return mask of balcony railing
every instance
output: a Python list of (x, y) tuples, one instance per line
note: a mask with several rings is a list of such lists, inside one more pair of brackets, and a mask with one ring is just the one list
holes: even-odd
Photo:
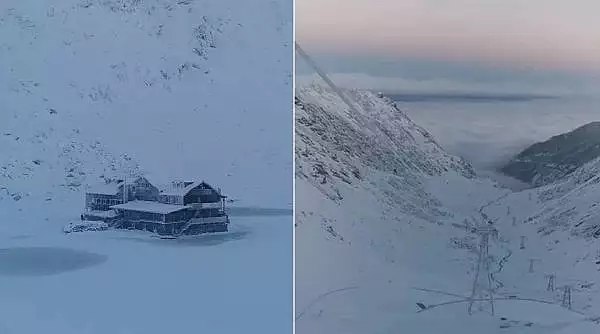
[(212, 217), (194, 218), (190, 219), (190, 223), (193, 224), (201, 224), (222, 223), (228, 223), (228, 217), (226, 216), (219, 216), (217, 217)]
[(195, 209), (221, 209), (222, 205), (221, 202), (216, 202), (212, 203), (193, 203), (189, 204), (189, 206)]

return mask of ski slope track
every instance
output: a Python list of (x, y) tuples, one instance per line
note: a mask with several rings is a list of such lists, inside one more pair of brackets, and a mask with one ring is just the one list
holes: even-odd
[(198, 0), (8, 0), (0, 2), (0, 314), (0, 334), (58, 333), (122, 334), (187, 333), (284, 333), (291, 330), (292, 216), (288, 215), (231, 215), (231, 233), (186, 240), (158, 240), (140, 231), (112, 231), (64, 234), (63, 227), (80, 217), (87, 185), (102, 182), (101, 177), (143, 174), (163, 182), (178, 179), (203, 180), (221, 189), (238, 207), (291, 209), (293, 161), (288, 149), (292, 146), (292, 105), (292, 2), (281, 0), (236, 1)]
[[(594, 333), (598, 331), (597, 316), (600, 312), (599, 293), (593, 282), (598, 272), (598, 244), (592, 232), (600, 218), (600, 211), (596, 211), (599, 161), (588, 163), (566, 178), (545, 187), (517, 192), (504, 188), (492, 180), (475, 175), (469, 163), (445, 152), (428, 132), (413, 122), (391, 101), (366, 91), (345, 91), (356, 103), (360, 113), (353, 113), (334, 92), (315, 84), (296, 91), (296, 326), (299, 333), (528, 333)], [(496, 230), (483, 245), (480, 232), (486, 225)], [(554, 290), (548, 291), (548, 275), (556, 273)], [(570, 308), (563, 300), (567, 285), (571, 287)], [(479, 256), (484, 247), (488, 256)], [(466, 310), (473, 303), (471, 315)], [(521, 236), (526, 244), (521, 248)]]

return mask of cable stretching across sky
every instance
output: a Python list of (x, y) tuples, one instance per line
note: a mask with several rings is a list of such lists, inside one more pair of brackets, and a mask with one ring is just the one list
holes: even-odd
[[(350, 109), (355, 115), (361, 115), (357, 108), (357, 104), (350, 98), (340, 89), (333, 82), (327, 75), (316, 63), (300, 46), (296, 41), (295, 44), (295, 50), (315, 71), (325, 82), (342, 100)], [(407, 169), (413, 168), (414, 170), (423, 174), (426, 174), (421, 168), (404, 156), (403, 161)]]

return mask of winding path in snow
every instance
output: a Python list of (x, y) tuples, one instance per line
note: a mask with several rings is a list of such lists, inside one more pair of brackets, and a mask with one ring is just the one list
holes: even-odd
[(512, 255), (514, 253), (509, 249), (507, 249), (507, 255), (506, 255), (500, 260), (498, 264), (498, 268), (495, 272), (491, 273), (491, 277), (493, 281), (497, 284), (497, 286), (494, 290), (494, 292), (504, 287), (504, 284), (496, 278), (496, 275), (500, 274), (503, 269), (505, 264), (509, 259)]

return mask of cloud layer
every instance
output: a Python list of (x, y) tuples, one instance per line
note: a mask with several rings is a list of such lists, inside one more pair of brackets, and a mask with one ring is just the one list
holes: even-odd
[(493, 169), (505, 162), (521, 150), (534, 143), (548, 139), (552, 136), (567, 132), (588, 122), (600, 120), (600, 101), (596, 99), (572, 99), (567, 98), (556, 100), (538, 100), (518, 102), (448, 103), (423, 102), (419, 103), (399, 103), (400, 107), (409, 114), (412, 119), (430, 131), (449, 152), (467, 158), (478, 168)]
[[(549, 96), (554, 97), (593, 96), (600, 95), (600, 89), (596, 86), (553, 81), (545, 82), (533, 82), (516, 79), (510, 80), (480, 82), (465, 80), (458, 78), (442, 78), (420, 79), (397, 77), (380, 77), (362, 73), (331, 73), (330, 78), (338, 85), (345, 88), (379, 91), (390, 93), (419, 94), (451, 94), (462, 95), (466, 94), (477, 95), (514, 95)], [(316, 82), (321, 82), (320, 78), (315, 74), (296, 75), (296, 86), (304, 86)]]
[(316, 50), (352, 54), (407, 56), (430, 59), (470, 61), (502, 66), (549, 69), (563, 69), (583, 71), (600, 71), (600, 21), (597, 16), (600, 11), (600, 2), (593, 0), (582, 0), (575, 2), (559, 0), (456, 0), (452, 1), (434, 0), (382, 0), (378, 1), (358, 0), (302, 0), (296, 4), (296, 38), (308, 47)]

